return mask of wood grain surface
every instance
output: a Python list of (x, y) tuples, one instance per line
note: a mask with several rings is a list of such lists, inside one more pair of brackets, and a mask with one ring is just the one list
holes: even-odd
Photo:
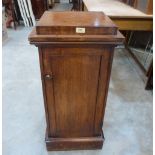
[[(51, 34), (38, 34), (34, 29), (29, 38), (30, 43), (35, 44), (39, 49), (40, 64), (44, 99), (47, 127), (46, 137), (45, 141), (46, 141), (47, 150), (61, 150), (84, 149), (101, 149), (103, 144), (104, 138), (102, 128), (105, 111), (107, 97), (111, 70), (114, 47), (123, 42), (124, 38), (117, 30), (117, 29), (110, 19), (102, 13), (78, 13), (80, 14), (69, 12), (67, 13), (70, 20), (63, 22), (62, 17), (66, 15), (66, 13), (48, 13), (46, 12), (39, 24), (41, 28), (45, 28), (44, 30), (48, 32), (46, 29), (46, 23), (49, 28), (51, 28), (60, 24), (59, 35), (54, 34), (50, 31)], [(98, 26), (102, 28), (103, 31), (108, 32), (107, 28), (111, 28), (111, 32), (116, 30), (116, 32), (111, 34), (105, 33), (103, 36), (96, 31), (93, 31), (98, 34), (91, 35), (87, 34), (79, 35), (67, 34), (63, 27), (67, 26), (69, 31), (71, 26), (76, 27), (79, 20), (75, 19), (84, 14), (83, 24), (79, 22), (80, 26), (84, 25), (92, 28), (92, 31), (96, 29), (93, 20), (99, 19)], [(43, 21), (49, 20), (52, 17), (57, 17), (62, 15), (61, 19), (46, 22), (41, 26)]]

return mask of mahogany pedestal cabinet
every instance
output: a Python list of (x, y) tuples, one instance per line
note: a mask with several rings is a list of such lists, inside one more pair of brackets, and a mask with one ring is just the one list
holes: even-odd
[(101, 149), (103, 144), (104, 138), (102, 128), (109, 82), (113, 56), (115, 46), (123, 42), (124, 38), (118, 31), (116, 26), (104, 13), (98, 12), (50, 12), (46, 11), (29, 36), (30, 43), (35, 45), (38, 47), (39, 53), (44, 102), (46, 115), (47, 128), (45, 140), (46, 142), (47, 150), (61, 150), (84, 149)]

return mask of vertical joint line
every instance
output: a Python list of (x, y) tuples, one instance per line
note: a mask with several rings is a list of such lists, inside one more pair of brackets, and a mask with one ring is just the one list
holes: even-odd
[(97, 104), (98, 100), (98, 96), (99, 84), (101, 71), (101, 64), (102, 60), (102, 56), (101, 54), (100, 59), (99, 65), (98, 78), (97, 88), (96, 99), (95, 107), (94, 118), (94, 130), (93, 128), (94, 134), (96, 129), (95, 123), (96, 113)]

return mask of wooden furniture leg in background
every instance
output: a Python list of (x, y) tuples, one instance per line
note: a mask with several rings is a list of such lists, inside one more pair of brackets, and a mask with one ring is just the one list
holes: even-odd
[(72, 0), (73, 5), (72, 10), (73, 11), (82, 11), (83, 10), (82, 7), (83, 9), (82, 4), (82, 0)]
[(31, 0), (33, 12), (36, 19), (40, 19), (40, 18), (47, 9), (47, 0)]
[(147, 80), (145, 89), (148, 90), (152, 90), (153, 88), (153, 59), (151, 63), (148, 71), (147, 74), (148, 79)]

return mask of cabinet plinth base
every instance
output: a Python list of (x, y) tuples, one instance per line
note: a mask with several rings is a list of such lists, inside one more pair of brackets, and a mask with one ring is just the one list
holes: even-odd
[(98, 149), (102, 149), (103, 144), (104, 140), (104, 136), (103, 135), (96, 137), (87, 137), (71, 138), (54, 138), (48, 137), (46, 134), (45, 143), (46, 141), (46, 146), (48, 151), (53, 151), (70, 150), (89, 150)]

